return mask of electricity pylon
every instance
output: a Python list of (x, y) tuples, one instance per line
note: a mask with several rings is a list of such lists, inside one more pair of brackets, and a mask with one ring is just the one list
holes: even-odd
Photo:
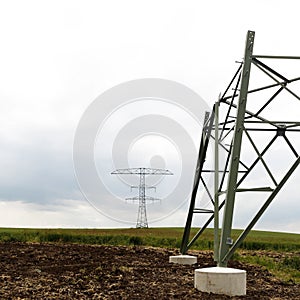
[[(291, 119), (291, 112), (300, 110), (300, 96), (294, 92), (295, 83), (300, 81), (300, 77), (287, 78), (286, 74), (270, 66), (266, 60), (272, 62), (280, 60), (300, 60), (300, 57), (288, 56), (253, 55), (253, 50), (255, 33), (248, 30), (243, 62), (239, 63), (238, 69), (225, 91), (215, 104), (211, 113), (206, 114), (200, 146), (189, 210), (180, 250), (182, 254), (186, 253), (214, 219), (214, 258), (218, 266), (225, 267), (235, 251), (241, 244), (294, 172), (300, 163), (299, 149), (297, 152), (295, 145), (297, 139), (294, 138), (294, 146), (291, 139), (295, 134), (300, 132), (300, 118), (296, 116), (297, 120)], [(241, 193), (248, 195), (255, 193), (262, 193), (261, 198), (265, 200), (239, 237), (234, 241), (231, 236), (235, 203), (237, 198), (242, 200)], [(287, 149), (276, 159), (281, 161), (282, 168), (279, 175), (272, 172), (275, 164), (274, 159), (268, 162), (268, 155), (272, 154), (274, 143), (281, 142)], [(195, 213), (204, 213), (209, 216), (196, 234), (189, 241), (193, 217)], [(196, 206), (196, 195), (200, 185), (210, 198), (212, 209), (200, 208)], [(214, 155), (214, 168), (206, 167), (205, 162), (209, 143), (213, 143)], [(285, 97), (281, 105), (280, 117), (276, 119), (272, 116), (272, 105), (278, 105), (282, 99), (278, 96)], [(208, 182), (204, 175), (210, 172), (214, 172), (214, 187), (212, 192), (208, 188)], [(219, 211), (224, 207), (223, 220), (219, 237)], [(271, 80), (272, 84), (265, 85), (261, 84), (261, 78)], [(225, 159), (222, 163), (219, 158), (219, 151), (225, 152)], [(251, 67), (256, 68), (257, 75), (262, 76), (256, 78)], [(249, 83), (260, 85), (255, 88), (249, 88)], [(260, 173), (255, 173), (258, 167), (262, 167)], [(288, 152), (294, 158), (288, 159)], [(259, 95), (258, 101), (254, 96)], [(299, 104), (298, 109), (293, 105)], [(259, 186), (252, 186), (259, 183)]]
[(160, 201), (160, 199), (152, 197), (146, 195), (145, 190), (150, 188), (154, 188), (156, 187), (147, 186), (145, 182), (145, 175), (173, 175), (173, 173), (168, 170), (161, 169), (147, 168), (129, 168), (125, 169), (117, 169), (110, 174), (116, 174), (135, 175), (139, 175), (140, 179), (138, 186), (132, 186), (131, 188), (139, 188), (139, 195), (135, 197), (127, 198), (124, 200), (133, 201), (138, 201), (139, 203), (138, 214), (136, 228), (148, 228), (148, 225), (146, 209), (146, 201)]

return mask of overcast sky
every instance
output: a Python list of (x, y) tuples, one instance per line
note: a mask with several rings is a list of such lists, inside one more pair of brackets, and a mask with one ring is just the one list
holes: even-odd
[[(210, 107), (225, 88), (237, 66), (235, 61), (242, 60), (247, 29), (256, 31), (254, 54), (300, 55), (299, 22), (300, 4), (296, 1), (280, 1), (254, 0), (250, 2), (234, 1), (143, 1), (0, 1), (0, 99), (1, 103), (0, 118), (0, 227), (135, 227), (137, 206), (128, 203), (124, 210), (119, 197), (125, 195), (125, 185), (103, 196), (111, 203), (109, 216), (103, 215), (89, 203), (81, 192), (75, 176), (72, 155), (75, 131), (83, 114), (91, 103), (105, 91), (127, 81), (143, 78), (160, 78), (181, 83), (196, 92)], [(297, 171), (255, 228), (300, 233), (299, 170)], [(132, 145), (131, 164), (158, 165), (177, 171), (181, 168), (173, 162), (181, 159), (174, 145), (159, 136), (152, 136), (151, 140), (143, 139)], [(184, 226), (188, 206), (175, 204), (171, 214), (160, 203), (149, 206), (150, 226)], [(173, 179), (164, 178), (157, 187), (157, 193), (150, 191), (151, 196), (168, 197), (168, 186), (176, 184), (177, 177)], [(255, 204), (237, 205), (241, 215), (235, 223), (236, 228), (244, 226), (250, 211), (255, 210)], [(153, 103), (145, 108), (134, 107), (130, 119), (146, 115), (146, 110), (153, 113)], [(158, 114), (171, 113), (178, 119), (185, 117), (173, 108), (161, 105)], [(197, 141), (197, 126), (191, 121), (183, 126), (186, 131), (191, 132), (192, 140)], [(114, 115), (106, 125), (113, 131), (113, 124), (117, 124), (118, 115)], [(100, 151), (106, 133), (102, 131), (102, 138), (94, 147)], [(148, 148), (144, 156), (138, 155), (149, 143), (156, 144), (154, 148)], [(290, 67), (292, 74), (300, 75), (300, 67)], [(124, 212), (129, 223), (117, 221)], [(111, 185), (123, 184), (110, 176)], [(123, 111), (123, 122), (129, 113), (128, 108)], [(195, 156), (190, 156), (191, 167), (195, 162)], [(274, 115), (280, 115), (280, 107), (274, 110)], [(169, 145), (171, 149), (167, 154), (163, 151)], [(128, 187), (128, 196), (135, 196)], [(293, 108), (294, 115), (299, 116), (299, 112)], [(113, 167), (107, 162), (107, 170)], [(108, 218), (115, 213), (116, 218)]]

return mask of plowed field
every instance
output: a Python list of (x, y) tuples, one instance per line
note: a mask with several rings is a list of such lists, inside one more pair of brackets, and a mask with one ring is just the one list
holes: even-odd
[(285, 284), (276, 279), (267, 271), (259, 267), (240, 263), (233, 261), (230, 266), (247, 270), (247, 296), (231, 298), (223, 295), (214, 295), (200, 292), (193, 288), (194, 274), (194, 269), (199, 268), (213, 266), (212, 252), (206, 251), (199, 251), (192, 253), (198, 256), (198, 265), (185, 266), (170, 264), (168, 260), (169, 255), (176, 255), (175, 250), (144, 247), (98, 246), (70, 244), (22, 243), (0, 243), (0, 299), (300, 299), (300, 285), (292, 284)]

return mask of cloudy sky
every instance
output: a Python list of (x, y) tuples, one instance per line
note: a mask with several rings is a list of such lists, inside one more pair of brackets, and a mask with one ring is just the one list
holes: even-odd
[[(286, 5), (282, 1), (252, 0), (251, 4), (238, 1), (177, 1), (171, 0), (155, 1), (30, 1), (0, 1), (0, 99), (1, 103), (0, 120), (0, 167), (0, 227), (122, 227), (135, 226), (137, 206), (120, 200), (124, 196), (132, 197), (136, 194), (119, 178), (108, 175), (116, 166), (109, 161), (107, 145), (115, 142), (111, 136), (121, 133), (127, 119), (131, 120), (148, 114), (171, 115), (182, 125), (183, 132), (190, 132), (192, 143), (197, 144), (197, 125), (194, 119), (184, 123), (186, 113), (167, 103), (156, 105), (155, 99), (151, 99), (144, 105), (132, 103), (107, 116), (95, 144), (95, 158), (98, 174), (107, 188), (99, 198), (106, 199), (102, 214), (92, 201), (87, 201), (87, 195), (81, 191), (74, 172), (73, 155), (74, 136), (80, 120), (91, 103), (106, 91), (127, 81), (143, 78), (158, 78), (174, 81), (184, 85), (200, 95), (210, 107), (227, 85), (237, 66), (234, 61), (242, 60), (246, 30), (254, 30), (256, 34), (254, 53), (259, 54), (300, 55), (299, 25), (299, 1), (290, 1)], [(166, 136), (153, 134), (139, 139), (129, 145), (131, 150), (128, 154), (129, 166), (158, 166), (168, 168), (178, 174), (183, 166), (175, 164), (187, 159)], [(278, 198), (257, 225), (256, 229), (300, 232), (298, 184), (300, 177), (299, 169), (292, 177)], [(150, 226), (184, 226), (188, 205), (174, 201), (171, 211), (160, 203), (149, 205)], [(162, 178), (156, 192), (148, 191), (152, 197), (167, 197), (170, 192), (169, 187), (177, 184), (178, 176)], [(235, 223), (236, 228), (244, 226), (249, 213), (257, 207), (252, 203), (247, 205), (238, 204), (236, 208), (241, 211)], [(189, 164), (192, 168), (196, 158), (191, 154)], [(191, 178), (186, 177), (187, 189), (192, 185)], [(273, 112), (280, 116), (280, 107)], [(299, 68), (292, 67), (291, 71), (295, 73)], [(136, 184), (134, 177), (128, 184)], [(154, 179), (149, 183), (157, 184)]]

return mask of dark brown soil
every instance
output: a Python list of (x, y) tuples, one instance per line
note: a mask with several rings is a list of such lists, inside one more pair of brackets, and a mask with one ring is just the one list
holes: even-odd
[(17, 243), (0, 243), (0, 299), (300, 299), (300, 285), (282, 283), (260, 267), (232, 262), (230, 266), (247, 270), (247, 296), (231, 298), (227, 296), (202, 293), (195, 289), (193, 285), (195, 268), (214, 266), (211, 252), (203, 251), (195, 252), (198, 257), (198, 265), (190, 266), (175, 265), (168, 262), (169, 255), (178, 254), (171, 250), (143, 247), (121, 247), (66, 244), (39, 244)]

